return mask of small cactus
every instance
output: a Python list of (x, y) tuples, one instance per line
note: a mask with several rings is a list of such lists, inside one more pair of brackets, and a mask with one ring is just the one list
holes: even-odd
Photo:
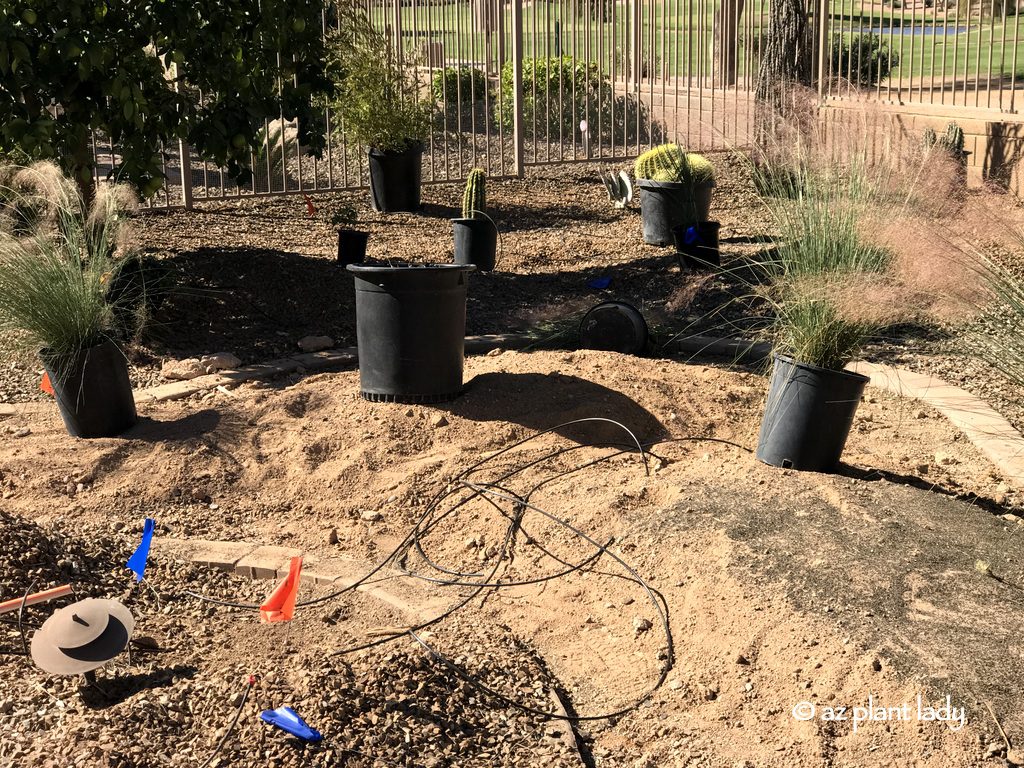
[(942, 142), (945, 148), (955, 157), (960, 158), (964, 153), (964, 134), (963, 129), (954, 122), (950, 122), (947, 126)]
[(713, 183), (714, 179), (713, 167), (707, 159), (696, 153), (685, 153), (678, 145), (670, 143), (655, 147), (639, 156), (635, 164), (635, 174), (638, 179), (647, 179), (652, 181), (689, 183), (694, 186)]
[(486, 205), (486, 172), (480, 168), (475, 168), (470, 171), (463, 194), (462, 211), (463, 218), (474, 218), (484, 213)]
[(929, 150), (936, 147), (943, 149), (953, 160), (964, 161), (967, 155), (964, 150), (965, 138), (963, 129), (954, 122), (950, 122), (942, 136), (938, 136), (935, 130), (931, 128), (925, 129), (923, 140), (925, 148)]

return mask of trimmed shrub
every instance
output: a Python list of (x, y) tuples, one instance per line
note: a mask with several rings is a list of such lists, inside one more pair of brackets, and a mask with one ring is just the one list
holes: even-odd
[(447, 67), (434, 73), (431, 85), (432, 96), (439, 102), (444, 101), (446, 93), (449, 106), (458, 102), (465, 104), (484, 100), (487, 89), (487, 82), (484, 72), (477, 68), (465, 66), (459, 67)]
[(895, 68), (899, 66), (900, 58), (880, 36), (875, 34), (866, 33), (853, 35), (848, 41), (841, 35), (834, 35), (831, 48), (831, 71), (834, 78), (847, 79), (852, 83), (861, 87), (872, 87), (887, 79)]
[[(574, 61), (569, 57), (546, 58), (525, 59), (523, 63), (523, 121), (527, 138), (573, 141), (580, 139), (580, 121), (587, 120), (591, 140), (597, 140), (599, 134), (602, 142), (651, 141), (648, 108), (631, 96), (616, 96), (609, 77), (601, 72), (595, 62)], [(513, 78), (511, 62), (503, 67), (501, 75), (501, 106), (496, 102), (494, 107), (495, 119), (507, 129), (512, 128)], [(655, 126), (653, 141), (660, 140), (661, 131)], [(637, 123), (640, 129), (638, 138)]]

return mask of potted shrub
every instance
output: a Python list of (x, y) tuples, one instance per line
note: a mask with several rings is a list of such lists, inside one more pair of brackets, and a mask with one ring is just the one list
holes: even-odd
[(434, 403), (452, 400), (462, 393), (465, 330), (466, 296), (469, 273), (475, 269), (474, 265), (438, 264), (415, 265), (390, 263), (386, 264), (351, 264), (346, 267), (355, 275), (357, 338), (361, 396), (373, 402)]
[(462, 218), (453, 219), (455, 258), (455, 264), (473, 264), (481, 271), (489, 271), (494, 268), (496, 256), (497, 230), (495, 224), (485, 213), (486, 201), (486, 175), (483, 169), (473, 168), (469, 174), (464, 191), (462, 205)]
[(715, 182), (713, 165), (704, 157), (696, 153), (686, 153), (678, 145), (669, 143), (655, 147), (639, 156), (635, 164), (636, 185), (639, 189), (644, 241), (650, 244), (663, 245), (673, 244), (673, 228), (678, 226), (688, 227), (708, 220), (712, 193)]
[(419, 211), (423, 147), (429, 134), (433, 107), (429, 98), (423, 93), (416, 68), (393, 47), (386, 36), (374, 29), (364, 9), (352, 3), (341, 9), (342, 28), (333, 46), (337, 93), (335, 108), (341, 119), (340, 129), (347, 140), (367, 148), (371, 199), (374, 210), (385, 212)]
[(359, 263), (364, 260), (369, 236), (369, 232), (349, 228), (357, 222), (358, 214), (355, 207), (346, 205), (337, 209), (331, 218), (331, 223), (338, 228), (337, 262), (343, 266), (354, 263)]
[[(40, 356), (68, 433), (74, 436), (86, 438), (114, 436), (136, 424), (137, 416), (126, 360), (117, 343), (119, 320), (129, 315), (121, 304), (137, 292), (125, 289), (118, 273), (135, 257), (119, 254), (126, 197), (123, 188), (102, 186), (89, 209), (79, 195), (78, 188), (49, 163), (40, 163), (18, 174), (18, 179), (36, 190), (34, 194), (16, 193), (18, 197), (44, 201), (45, 209), (28, 234), (16, 234), (0, 226), (0, 332), (9, 334)], [(31, 203), (24, 207), (39, 209)]]

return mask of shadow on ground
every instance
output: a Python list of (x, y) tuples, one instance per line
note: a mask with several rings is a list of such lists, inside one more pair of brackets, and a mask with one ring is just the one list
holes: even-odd
[[(636, 439), (647, 442), (667, 437), (668, 432), (655, 416), (624, 394), (580, 377), (558, 373), (544, 374), (487, 373), (476, 376), (467, 383), (465, 394), (446, 407), (450, 412), (475, 421), (502, 421), (516, 423), (536, 431), (553, 429), (557, 434), (582, 444), (629, 444), (633, 442), (631, 433), (607, 419), (629, 427)], [(539, 417), (522, 403), (537, 397), (544, 397), (545, 407), (536, 411), (546, 414), (559, 412), (559, 421), (553, 424), (547, 416)], [(567, 424), (579, 419), (591, 419), (581, 424)]]
[(148, 417), (142, 416), (134, 426), (120, 436), (127, 439), (141, 440), (148, 443), (175, 442), (190, 440), (202, 435), (215, 431), (221, 423), (223, 415), (220, 411), (212, 409), (204, 409), (173, 420), (161, 421)]
[(83, 703), (88, 708), (101, 710), (114, 706), (143, 691), (170, 686), (174, 683), (175, 678), (192, 678), (198, 670), (194, 666), (178, 665), (173, 667), (160, 668), (150, 672), (127, 675), (111, 675), (102, 678), (93, 684), (84, 684), (80, 689), (80, 696)]
[(166, 257), (162, 261), (172, 269), (176, 286), (152, 318), (147, 343), (155, 353), (181, 357), (230, 350), (247, 362), (262, 361), (297, 352), (296, 341), (306, 335), (330, 335), (339, 346), (355, 344), (354, 290), (352, 276), (333, 260), (289, 252), (257, 249), (203, 248)]

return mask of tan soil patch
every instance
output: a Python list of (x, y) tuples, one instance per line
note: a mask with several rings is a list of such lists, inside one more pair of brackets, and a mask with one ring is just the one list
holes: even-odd
[[(31, 427), (29, 436), (0, 435), (0, 463), (5, 509), (27, 517), (139, 525), (144, 514), (157, 517), (160, 535), (259, 542), (303, 548), (313, 562), (343, 556), (374, 563), (401, 541), (432, 495), (472, 463), (520, 438), (575, 418), (601, 416), (628, 424), (642, 440), (700, 438), (655, 446), (650, 477), (635, 455), (624, 455), (546, 484), (531, 501), (612, 547), (666, 597), (676, 646), (675, 667), (650, 701), (618, 721), (581, 724), (584, 751), (597, 766), (822, 766), (973, 766), (994, 735), (981, 701), (992, 700), (1011, 735), (1024, 733), (1015, 678), (1021, 664), (1012, 632), (1022, 599), (1009, 582), (1024, 583), (1021, 530), (983, 508), (1000, 480), (985, 460), (937, 414), (916, 403), (873, 392), (861, 407), (845, 457), (851, 469), (831, 477), (761, 467), (747, 451), (755, 441), (765, 381), (750, 374), (593, 352), (506, 354), (467, 359), (467, 394), (442, 407), (371, 404), (358, 399), (356, 371), (270, 384), (248, 383), (233, 392), (143, 407), (144, 422), (124, 439), (77, 442), (65, 436), (55, 413), (31, 409), (7, 419), (7, 427)], [(542, 585), (503, 590), (464, 609), (462, 615), (505, 626), (535, 646), (581, 716), (626, 705), (658, 678), (662, 642), (655, 628), (637, 634), (634, 619), (657, 619), (639, 586), (613, 576), (615, 565), (605, 557), (596, 568)], [(936, 723), (871, 723), (852, 733), (849, 723), (795, 722), (789, 711), (801, 700), (866, 705), (869, 694), (889, 707), (912, 701), (919, 692), (929, 699), (949, 694), (968, 707), (969, 726), (957, 734)], [(478, 503), (440, 527), (428, 543), (432, 558), (458, 569), (487, 567), (467, 538), (496, 543), (507, 521)], [(523, 520), (528, 533), (567, 561), (580, 562), (594, 550), (534, 514)], [(336, 648), (366, 624), (309, 627), (300, 612), (293, 639), (307, 655)], [(273, 654), (259, 628), (238, 626), (215, 650), (221, 664)], [(519, 449), (519, 460), (576, 443), (582, 433), (565, 427)], [(608, 451), (584, 447), (518, 478), (522, 485)], [(524, 577), (553, 569), (522, 542), (509, 572)], [(442, 605), (456, 600), (457, 589), (425, 588), (424, 601)], [(1003, 584), (972, 570), (975, 558), (987, 559)], [(436, 641), (455, 656), (458, 650), (440, 626)], [(982, 500), (972, 506), (951, 498), (974, 493)], [(241, 754), (239, 764), (262, 765), (258, 756)], [(384, 609), (376, 623), (402, 621)], [(376, 523), (364, 519), (367, 509), (381, 513)]]

